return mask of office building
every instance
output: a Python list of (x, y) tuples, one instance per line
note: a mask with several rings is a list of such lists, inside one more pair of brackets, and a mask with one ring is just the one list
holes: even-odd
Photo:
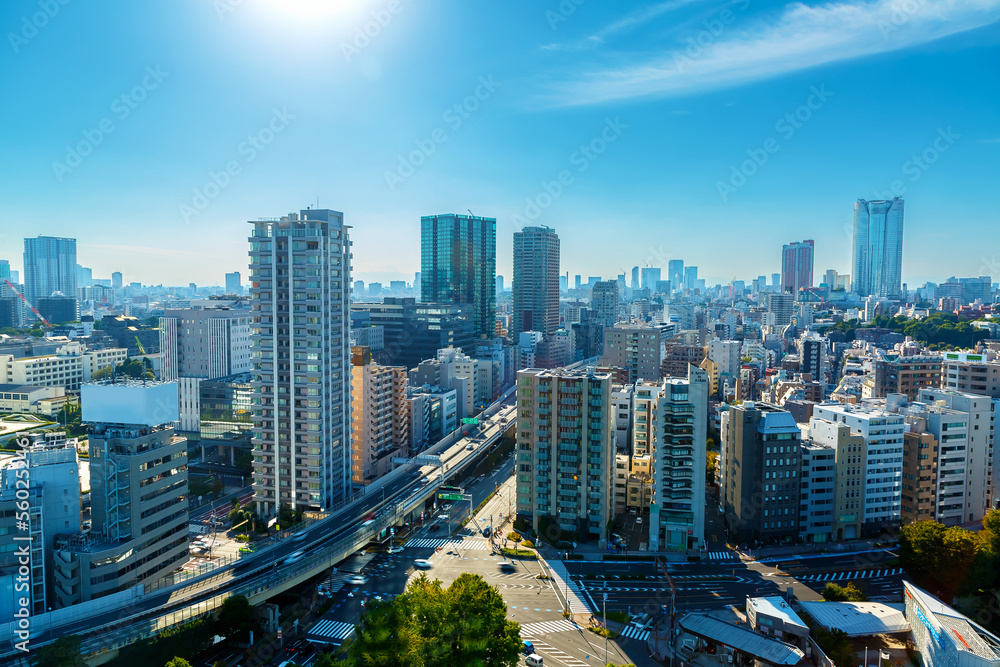
[(90, 486), (92, 530), (57, 538), (53, 557), (56, 606), (65, 607), (157, 580), (184, 565), (188, 558), (188, 464), (186, 439), (176, 436), (172, 425), (178, 418), (176, 389), (172, 383), (121, 381), (115, 384), (86, 384), (82, 392), (82, 420), (89, 425)]
[[(57, 535), (80, 531), (82, 506), (78, 459), (75, 439), (67, 441), (63, 432), (27, 435), (31, 442), (23, 451), (24, 456), (3, 455), (0, 459), (0, 587), (11, 596), (15, 593), (26, 599), (32, 616), (43, 614), (56, 603), (53, 587), (53, 551)], [(0, 612), (0, 622), (10, 622), (17, 606), (9, 596)], [(27, 505), (29, 543), (18, 541), (26, 532), (14, 522), (23, 516), (25, 500)], [(29, 562), (26, 569), (17, 552), (24, 548), (28, 548)]]
[(559, 307), (560, 240), (553, 229), (546, 227), (526, 227), (513, 235), (513, 323), (510, 338), (516, 341), (521, 332), (538, 331), (545, 335), (553, 333), (560, 325)]
[(32, 385), (50, 387), (63, 387), (66, 392), (75, 393), (79, 392), (82, 384), (91, 380), (95, 373), (109, 369), (113, 369), (127, 358), (127, 350), (123, 348), (107, 348), (96, 350), (87, 350), (80, 342), (69, 342), (58, 347), (55, 353), (36, 356), (18, 358), (9, 354), (0, 354), (0, 384)]
[(924, 421), (914, 431), (924, 431), (932, 435), (938, 446), (935, 470), (937, 502), (935, 520), (948, 524), (961, 524), (980, 520), (1000, 497), (1000, 490), (994, 472), (1000, 469), (1000, 462), (994, 459), (997, 453), (991, 431), (993, 402), (989, 397), (947, 389), (920, 389), (917, 402), (904, 413)]
[(533, 530), (552, 542), (594, 540), (604, 543), (613, 502), (615, 447), (611, 394), (611, 375), (585, 371), (525, 369), (517, 373), (517, 397), (519, 413), (516, 423), (517, 515), (532, 525)]
[(217, 378), (201, 380), (198, 386), (200, 411), (198, 427), (201, 460), (206, 460), (206, 452), (228, 460), (230, 465), (236, 465), (240, 457), (252, 456), (252, 402), (253, 390), (251, 374), (247, 371)]
[(52, 325), (57, 325), (78, 320), (78, 314), (77, 299), (69, 296), (56, 295), (52, 296), (41, 297), (33, 304), (45, 320)]
[(410, 454), (418, 454), (429, 446), (434, 444), (459, 427), (457, 391), (453, 389), (427, 386), (415, 387), (411, 386), (408, 392), (409, 412), (411, 416), (410, 433), (411, 431)]
[(394, 457), (407, 458), (411, 440), (410, 427), (411, 420), (407, 373), (405, 367), (384, 367), (373, 362), (370, 351), (363, 347), (353, 347), (352, 352), (352, 474), (353, 483), (360, 485), (369, 484), (392, 470)]
[(641, 289), (648, 290), (652, 293), (655, 292), (657, 283), (661, 280), (661, 269), (657, 267), (645, 267), (640, 269), (641, 285)]
[(800, 359), (800, 372), (809, 375), (824, 387), (830, 382), (829, 340), (814, 333), (799, 339)]
[(0, 413), (24, 413), (28, 412), (53, 416), (69, 401), (64, 388), (60, 386), (40, 386), (9, 384), (0, 384)]
[(167, 309), (159, 321), (159, 345), (161, 362), (160, 379), (167, 381), (177, 381), (180, 413), (180, 430), (186, 432), (198, 432), (201, 409), (199, 404), (200, 384), (203, 380), (247, 372), (252, 369), (252, 334), (253, 314), (250, 310), (223, 308)]
[[(326, 209), (306, 210), (274, 220), (254, 220), (250, 253), (251, 301), (254, 313), (253, 351), (254, 419), (254, 498), (261, 516), (274, 516), (282, 505), (309, 511), (323, 511), (349, 495), (351, 487), (351, 408), (349, 332), (350, 320), (349, 290), (351, 267), (350, 241), (342, 213)], [(305, 283), (301, 291), (292, 290), (293, 282)]]
[(613, 326), (617, 321), (617, 317), (619, 297), (619, 283), (615, 281), (602, 281), (595, 284), (592, 294), (591, 307), (595, 319), (598, 324), (607, 327)]
[(76, 239), (40, 236), (36, 238), (24, 238), (24, 295), (29, 303), (36, 304), (39, 298), (52, 296), (57, 293), (63, 296), (73, 298), (77, 297), (76, 246)]
[(1000, 398), (1000, 360), (987, 361), (987, 356), (981, 354), (954, 352), (944, 352), (943, 356), (941, 374), (941, 387), (986, 396), (993, 398)]
[(655, 405), (655, 418), (650, 426), (657, 432), (651, 458), (652, 478), (652, 502), (650, 506), (650, 536), (649, 547), (650, 551), (695, 549), (704, 546), (706, 463), (706, 429), (709, 382), (706, 372), (689, 365), (687, 378), (669, 378), (662, 381)]
[(688, 290), (693, 290), (697, 289), (699, 280), (698, 277), (698, 266), (684, 266), (683, 289)]
[(600, 362), (601, 366), (620, 367), (627, 370), (630, 383), (644, 379), (653, 380), (660, 378), (660, 366), (663, 360), (664, 336), (661, 329), (647, 326), (624, 324), (604, 328), (604, 347)]
[[(812, 535), (810, 541), (832, 540), (838, 541), (859, 539), (862, 534), (866, 474), (867, 444), (864, 437), (843, 423), (813, 417), (809, 422), (809, 444), (803, 443), (802, 488), (802, 511), (803, 531)], [(831, 505), (829, 491), (829, 478), (832, 469), (834, 487)], [(822, 522), (832, 521), (832, 526), (825, 539)], [(832, 451), (834, 468), (830, 469), (829, 455)], [(827, 453), (816, 451), (814, 447), (823, 447)]]
[(435, 357), (438, 349), (452, 346), (471, 354), (476, 344), (473, 319), (469, 314), (467, 306), (417, 302), (413, 297), (386, 297), (382, 303), (355, 303), (351, 305), (352, 315), (365, 314), (370, 325), (382, 327), (382, 347), (379, 351), (372, 345), (373, 356), (380, 365), (396, 365), (411, 368), (424, 360)]
[(641, 288), (640, 281), (640, 269), (638, 266), (634, 266), (631, 270), (631, 281), (629, 287), (633, 290), (637, 290)]
[(814, 243), (813, 239), (782, 245), (782, 256), (781, 291), (796, 296), (801, 288), (813, 287)]
[(421, 301), (426, 302), (467, 305), (474, 323), (475, 338), (493, 338), (495, 325), (497, 284), (496, 277), (496, 219), (467, 215), (446, 214), (421, 217)]
[(855, 203), (853, 234), (852, 291), (862, 297), (871, 295), (878, 297), (901, 298), (901, 269), (902, 261), (904, 201), (897, 197), (891, 200), (867, 201), (861, 198)]
[(668, 261), (668, 278), (674, 291), (682, 289), (684, 285), (684, 261), (679, 259)]
[(720, 472), (723, 478), (725, 522), (729, 537), (735, 542), (768, 544), (790, 541), (798, 537), (800, 530), (800, 454), (801, 432), (791, 413), (767, 404), (746, 402), (731, 406), (721, 414), (722, 426), (720, 431), (724, 453), (719, 460), (725, 465)]
[(875, 535), (887, 526), (898, 525), (900, 519), (904, 424), (904, 417), (886, 410), (884, 406), (871, 405), (823, 404), (813, 407), (813, 418), (848, 425), (852, 434), (862, 436), (865, 442), (864, 478), (862, 521), (865, 529)]
[(225, 292), (228, 294), (234, 294), (238, 295), (242, 294), (241, 276), (240, 272), (225, 273)]

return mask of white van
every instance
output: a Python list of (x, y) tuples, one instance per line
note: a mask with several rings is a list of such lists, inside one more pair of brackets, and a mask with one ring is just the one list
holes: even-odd
[(543, 667), (543, 659), (538, 653), (533, 653), (525, 658), (525, 664), (529, 667)]

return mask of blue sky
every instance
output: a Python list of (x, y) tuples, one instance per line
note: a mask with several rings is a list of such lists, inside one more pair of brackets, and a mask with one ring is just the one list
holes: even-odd
[(410, 279), (419, 266), (419, 216), (464, 211), (498, 218), (498, 272), (510, 278), (512, 232), (526, 224), (552, 225), (562, 238), (562, 266), (572, 274), (612, 276), (635, 265), (664, 265), (673, 257), (698, 266), (710, 283), (778, 272), (781, 243), (815, 238), (817, 280), (826, 268), (850, 272), (850, 226), (856, 198), (878, 199), (894, 190), (906, 199), (904, 279), (912, 285), (953, 275), (1000, 274), (996, 181), (1000, 142), (1000, 0), (844, 0), (826, 3), (687, 0), (635, 3), (562, 0), (471, 3), (404, 0), (166, 0), (153, 1), (11, 0), (0, 5), (4, 146), (0, 256), (19, 268), (26, 234), (76, 236), (80, 261), (101, 278), (121, 269), (127, 282), (221, 284), (225, 271), (246, 270), (247, 221), (316, 205), (342, 210), (353, 229), (356, 277), (366, 280)]

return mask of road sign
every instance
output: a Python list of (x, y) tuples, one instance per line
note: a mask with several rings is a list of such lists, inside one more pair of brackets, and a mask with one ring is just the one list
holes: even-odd
[(444, 500), (453, 500), (458, 501), (463, 499), (462, 494), (444, 493), (439, 493), (437, 498)]
[(466, 418), (462, 418), (462, 423), (465, 424), (477, 424), (479, 420), (475, 417), (468, 417)]

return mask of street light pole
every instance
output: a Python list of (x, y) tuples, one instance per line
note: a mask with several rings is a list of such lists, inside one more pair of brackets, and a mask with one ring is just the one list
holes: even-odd
[(605, 651), (605, 664), (608, 664), (608, 620), (606, 610), (607, 597), (607, 593), (604, 593), (603, 596), (604, 619)]

